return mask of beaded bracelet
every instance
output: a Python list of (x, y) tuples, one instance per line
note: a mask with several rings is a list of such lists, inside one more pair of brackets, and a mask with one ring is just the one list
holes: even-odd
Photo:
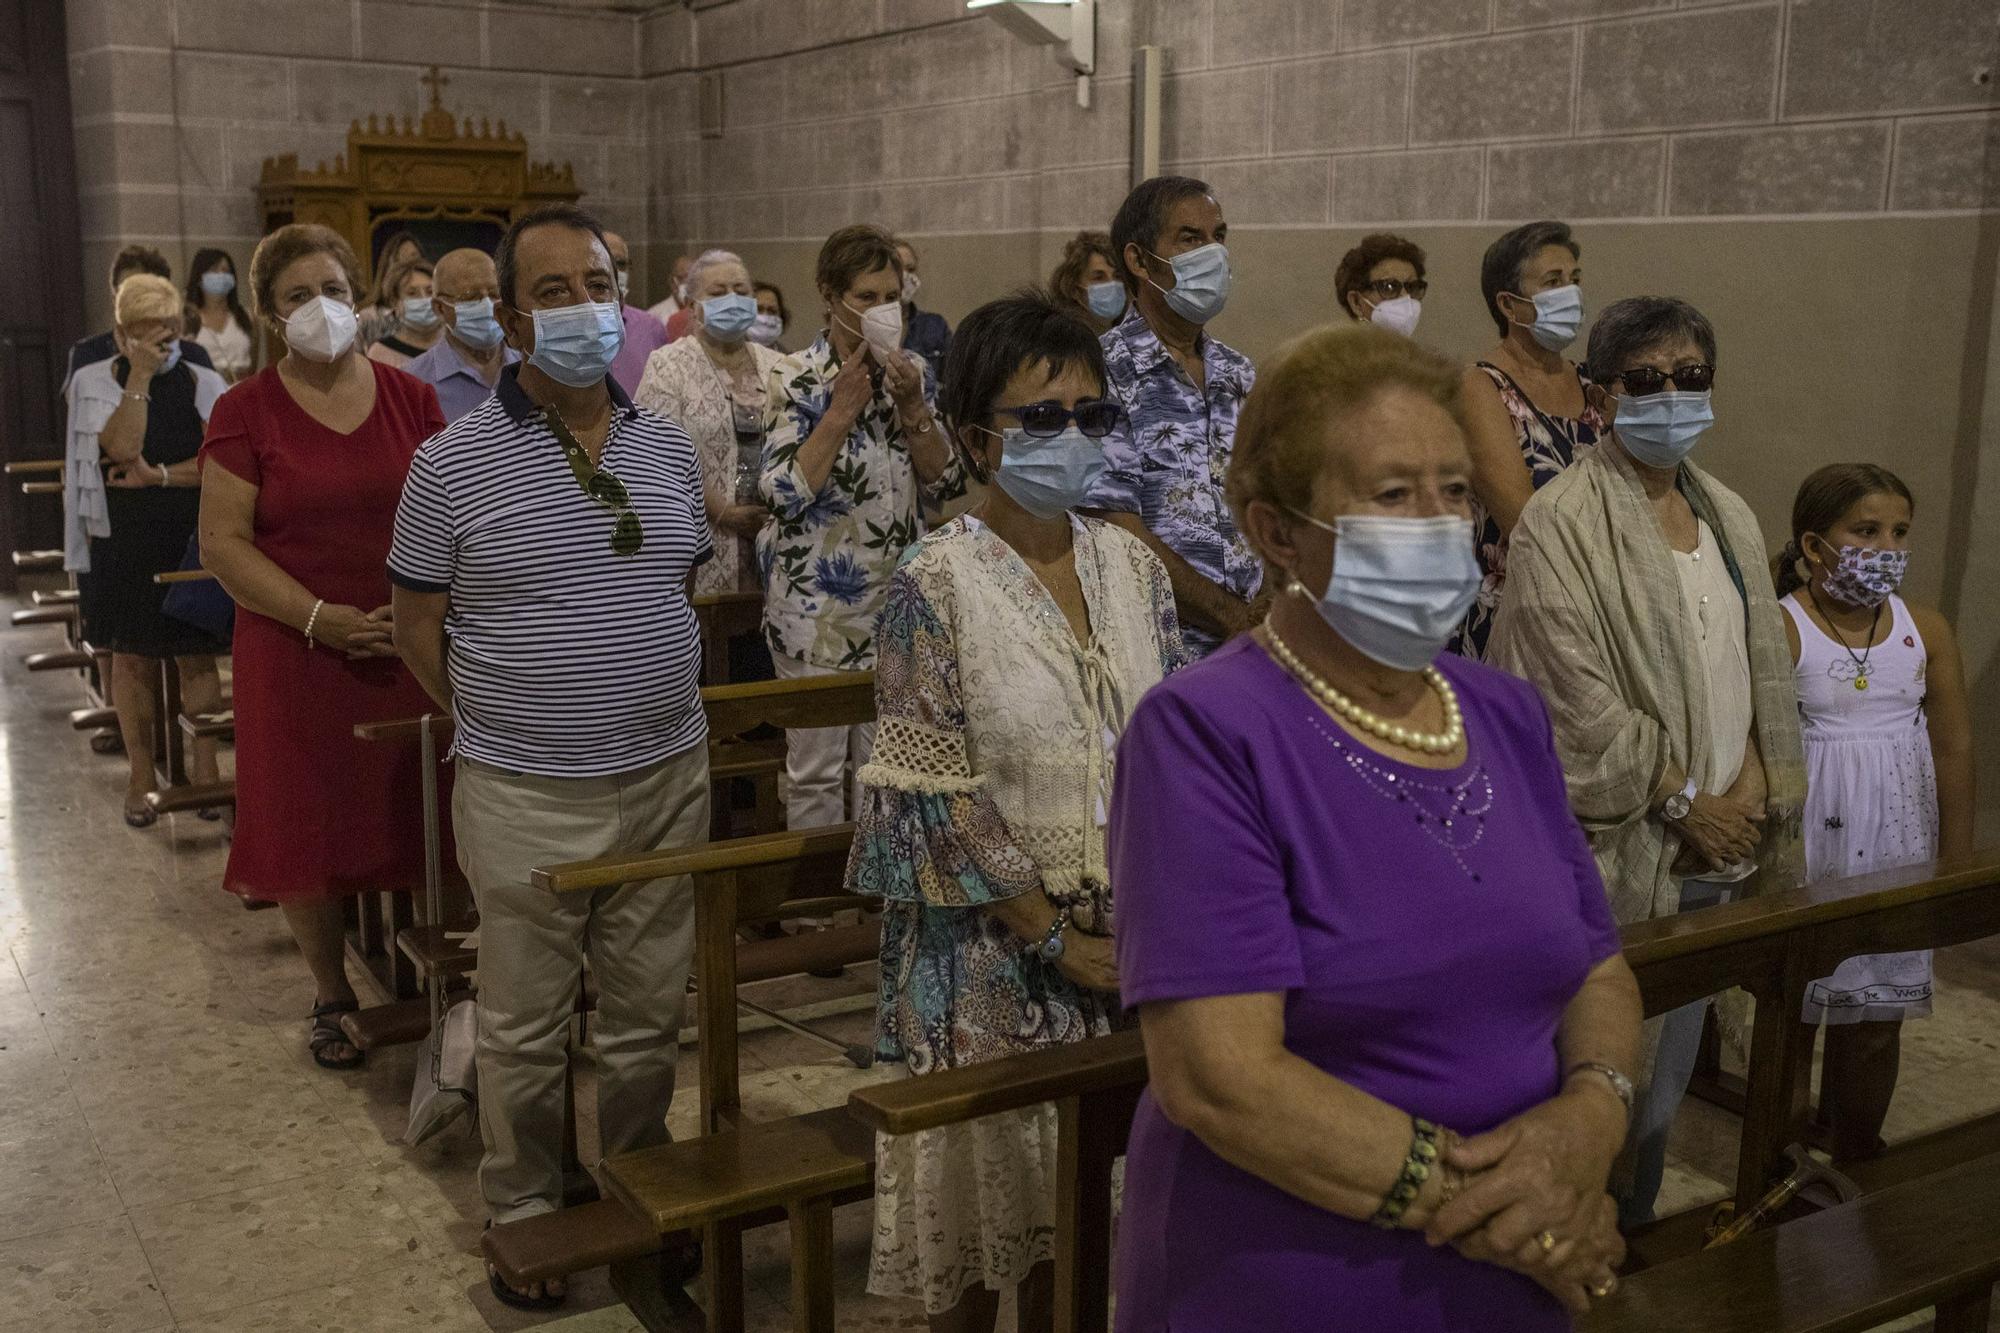
[(1412, 1115), (1412, 1141), (1400, 1175), (1369, 1220), (1370, 1225), (1385, 1230), (1396, 1228), (1410, 1205), (1418, 1196), (1440, 1157), (1440, 1126)]
[(314, 633), (317, 617), (324, 605), (324, 598), (315, 602), (304, 631), (307, 645), (310, 649), (314, 644)]

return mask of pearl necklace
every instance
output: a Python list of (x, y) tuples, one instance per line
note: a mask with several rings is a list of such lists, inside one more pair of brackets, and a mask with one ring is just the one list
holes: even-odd
[(1433, 666), (1424, 666), (1421, 675), (1442, 703), (1446, 726), (1441, 733), (1425, 733), (1391, 721), (1353, 701), (1307, 667), (1285, 644), (1268, 619), (1261, 628), (1274, 657), (1297, 681), (1338, 716), (1369, 733), (1404, 748), (1434, 754), (1454, 752), (1464, 739), (1462, 715), (1455, 691), (1446, 677)]

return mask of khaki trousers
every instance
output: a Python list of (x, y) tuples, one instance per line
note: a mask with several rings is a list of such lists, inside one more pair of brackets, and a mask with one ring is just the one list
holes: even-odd
[(478, 963), (478, 1099), (485, 1150), (479, 1180), (492, 1219), (499, 1223), (560, 1208), (568, 1031), (586, 955), (599, 987), (592, 1037), (598, 1076), (598, 1123), (605, 1156), (664, 1143), (693, 945), (693, 890), (686, 877), (559, 895), (533, 887), (528, 874), (536, 866), (696, 845), (706, 840), (709, 824), (708, 748), (703, 745), (644, 769), (601, 778), (565, 779), (516, 774), (466, 758), (459, 761), (452, 805), (458, 856), (480, 912)]

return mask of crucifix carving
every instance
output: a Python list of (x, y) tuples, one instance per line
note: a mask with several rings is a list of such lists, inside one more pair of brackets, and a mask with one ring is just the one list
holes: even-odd
[(439, 66), (434, 64), (428, 67), (428, 71), (420, 80), (430, 91), (430, 109), (441, 109), (441, 89), (451, 81), (448, 76), (443, 75)]

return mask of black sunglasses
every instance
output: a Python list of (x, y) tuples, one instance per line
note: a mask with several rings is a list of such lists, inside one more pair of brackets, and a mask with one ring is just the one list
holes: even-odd
[(1360, 289), (1384, 300), (1394, 300), (1406, 295), (1419, 301), (1425, 298), (1430, 284), (1422, 278), (1406, 281), (1395, 278), (1386, 278), (1363, 283)]
[(1625, 370), (1612, 377), (1616, 381), (1622, 381), (1633, 396), (1643, 397), (1658, 393), (1670, 382), (1676, 390), (1691, 392), (1703, 392), (1712, 388), (1716, 368), (1706, 362), (1677, 367), (1669, 373), (1646, 367), (1637, 367)]
[(1080, 401), (1072, 410), (1055, 401), (1046, 400), (1011, 408), (993, 408), (993, 414), (1014, 417), (1028, 436), (1039, 438), (1051, 438), (1060, 435), (1069, 422), (1074, 420), (1080, 432), (1089, 438), (1102, 439), (1115, 430), (1123, 415), (1123, 409), (1115, 402), (1103, 398)]
[(543, 420), (555, 437), (576, 480), (590, 499), (614, 512), (615, 520), (610, 545), (614, 554), (623, 558), (635, 557), (643, 547), (644, 538), (643, 527), (622, 481), (600, 465), (594, 466), (561, 417), (552, 409), (544, 409)]

